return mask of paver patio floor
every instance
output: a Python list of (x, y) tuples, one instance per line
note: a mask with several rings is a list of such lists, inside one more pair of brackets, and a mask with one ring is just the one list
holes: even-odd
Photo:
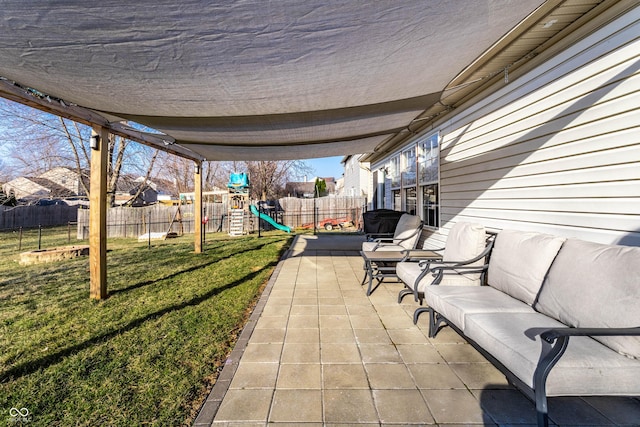
[[(398, 283), (384, 282), (368, 297), (360, 284), (363, 276), (362, 259), (358, 254), (362, 238), (356, 235), (297, 236), (286, 258), (281, 261), (211, 393), (195, 422), (196, 426), (238, 426), (295, 425), (318, 426), (358, 425), (527, 426), (536, 426), (535, 406), (521, 393), (508, 384), (504, 376), (452, 330), (445, 328), (433, 340), (427, 337), (426, 315), (414, 326), (411, 316), (417, 305), (410, 296), (401, 304), (397, 304)], [(571, 398), (550, 398), (550, 418), (559, 426), (583, 426), (640, 425), (640, 400), (629, 398)]]

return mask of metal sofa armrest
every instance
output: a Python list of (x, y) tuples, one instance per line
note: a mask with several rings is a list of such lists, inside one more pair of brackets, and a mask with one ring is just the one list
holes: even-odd
[(435, 273), (442, 274), (446, 270), (460, 270), (468, 269), (468, 272), (475, 272), (474, 270), (478, 270), (477, 272), (485, 272), (488, 268), (488, 262), (481, 266), (465, 267), (482, 259), (486, 259), (492, 250), (495, 237), (495, 232), (488, 235), (486, 246), (483, 251), (475, 257), (467, 260), (459, 261), (452, 261), (442, 262), (431, 270)]
[(371, 241), (382, 238), (391, 238), (393, 237), (393, 233), (369, 233), (365, 235), (365, 240), (367, 241)]
[(442, 252), (445, 248), (439, 248), (437, 249), (406, 249), (401, 251), (404, 256), (402, 261), (416, 261), (420, 262), (425, 261), (436, 261), (442, 259), (442, 254), (437, 252)]
[(390, 243), (394, 241), (394, 239), (392, 238), (377, 238), (373, 240), (373, 242), (382, 243)]
[(479, 273), (484, 271), (488, 269), (488, 264), (481, 265), (475, 266), (466, 265), (461, 263), (447, 263), (447, 265), (442, 265), (440, 264), (430, 269), (430, 270), (434, 275), (443, 273), (446, 271), (454, 271), (462, 273), (471, 273), (475, 272)]
[[(418, 234), (422, 233), (424, 223), (422, 220), (419, 225), (415, 228), (411, 234), (403, 238), (395, 238), (393, 239), (399, 242), (403, 242), (409, 240), (413, 238)], [(415, 242), (417, 245), (417, 240)]]
[[(475, 257), (468, 260), (458, 261), (437, 261), (438, 265), (429, 270), (436, 275), (442, 275), (447, 270), (464, 271), (468, 273), (475, 272), (483, 273), (489, 268), (487, 263), (481, 266), (468, 266), (471, 264), (481, 259), (485, 258), (492, 248), (492, 242), (485, 247), (485, 248), (480, 254)], [(433, 259), (418, 262), (422, 269), (428, 269)]]
[(448, 265), (438, 265), (430, 269), (434, 277), (432, 284), (433, 287), (439, 285), (443, 278), (446, 271), (454, 271), (459, 274), (479, 273), (482, 280), (482, 275), (488, 271), (488, 264), (485, 264), (476, 266), (464, 265), (469, 263), (467, 262), (463, 263), (459, 263)]
[[(459, 264), (459, 262), (452, 262), (442, 261), (437, 259), (431, 258), (427, 258), (419, 261), (418, 263), (422, 270), (428, 269), (432, 271), (432, 272), (436, 273), (438, 269), (450, 269)], [(435, 262), (439, 265), (433, 268), (430, 268), (430, 265)]]
[(552, 345), (559, 337), (582, 336), (640, 336), (640, 325), (639, 327), (617, 328), (570, 328), (572, 327), (550, 329), (540, 334), (541, 338)]
[(539, 426), (548, 426), (548, 409), (546, 391), (546, 381), (548, 376), (552, 369), (562, 356), (566, 350), (571, 336), (640, 336), (640, 327), (620, 328), (575, 328), (567, 327), (565, 328), (554, 328), (545, 330), (539, 334), (542, 341), (542, 349), (540, 358), (533, 377), (536, 408)]

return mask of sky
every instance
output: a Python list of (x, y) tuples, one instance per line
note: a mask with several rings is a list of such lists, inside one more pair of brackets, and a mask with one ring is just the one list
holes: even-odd
[[(305, 161), (310, 167), (314, 169), (313, 175), (317, 177), (324, 177), (322, 178), (331, 177), (337, 179), (341, 178), (344, 172), (344, 166), (340, 163), (344, 156), (334, 156), (336, 157), (331, 157), (312, 159), (306, 159)], [(313, 177), (308, 177), (309, 180)]]

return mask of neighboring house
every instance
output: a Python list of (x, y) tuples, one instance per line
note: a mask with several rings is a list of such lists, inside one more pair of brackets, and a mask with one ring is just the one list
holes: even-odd
[[(176, 185), (172, 181), (164, 179), (155, 178), (151, 181), (148, 181), (149, 186), (154, 189), (157, 193), (157, 200), (162, 201), (177, 200), (179, 196), (179, 193), (176, 189)], [(140, 183), (144, 180), (144, 177), (140, 177), (135, 180)]]
[(38, 177), (45, 178), (57, 184), (62, 187), (67, 188), (73, 195), (80, 196), (86, 196), (85, 188), (82, 184), (81, 179), (85, 184), (88, 189), (89, 187), (89, 178), (90, 174), (89, 171), (83, 170), (81, 174), (74, 170), (64, 167), (55, 167), (50, 170), (45, 172)]
[(63, 187), (52, 181), (45, 178), (37, 177), (19, 177), (6, 183), (2, 187), (4, 192), (8, 195), (13, 195), (17, 200), (30, 201), (46, 198), (60, 198), (62, 199), (74, 196), (76, 195), (67, 188)]
[[(289, 197), (304, 198), (313, 198), (315, 195), (315, 180), (318, 178), (315, 178), (310, 181), (306, 182), (290, 182), (286, 183), (285, 188), (285, 192)], [(331, 195), (335, 194), (336, 188), (336, 183), (334, 177), (329, 177), (325, 178), (319, 178), (324, 180), (326, 184), (326, 194)]]
[[(131, 206), (135, 206), (135, 207), (147, 205), (155, 203), (158, 201), (158, 192), (149, 186), (145, 186), (135, 199), (131, 201)], [(130, 195), (135, 196), (138, 192), (138, 188), (130, 190)]]
[(367, 198), (367, 204), (371, 209), (372, 205), (371, 195), (376, 193), (371, 191), (370, 164), (369, 162), (361, 162), (360, 159), (363, 155), (347, 155), (340, 162), (344, 165), (344, 172), (342, 192), (340, 194), (343, 196), (363, 196)]
[(59, 198), (63, 199), (72, 197), (83, 196), (87, 196), (79, 180), (83, 179), (88, 183), (88, 174), (83, 173), (82, 177), (74, 170), (64, 167), (56, 167), (35, 177), (19, 177), (4, 184), (2, 187), (6, 194), (14, 194), (17, 199), (30, 201), (45, 198)]
[[(640, 245), (640, 98), (637, 93), (640, 77), (638, 8), (617, 15), (603, 14), (574, 26), (573, 31), (530, 59), (526, 67), (513, 72), (503, 71), (498, 77), (487, 76), (484, 85), (438, 115), (428, 128), (400, 145), (386, 147), (364, 157), (372, 166), (371, 184), (384, 195), (377, 207), (417, 212), (426, 223), (427, 245), (441, 247), (452, 224), (464, 221), (480, 223), (491, 229), (517, 229), (544, 232), (609, 244)], [(542, 29), (553, 26), (553, 22), (548, 22)]]
[[(30, 202), (41, 199), (66, 199), (87, 196), (80, 179), (84, 179), (88, 188), (88, 172), (79, 176), (77, 172), (69, 168), (61, 167), (56, 167), (36, 177), (20, 177), (3, 184), (2, 189), (7, 195), (14, 194), (16, 199)], [(174, 199), (178, 197), (174, 186), (170, 181), (162, 180), (148, 181), (143, 190), (134, 201), (131, 200), (145, 180), (143, 177), (126, 174), (120, 176), (118, 180), (115, 197), (115, 205), (130, 204), (134, 206), (141, 206), (155, 203), (161, 199)], [(71, 204), (83, 203), (75, 201)]]
[[(140, 177), (128, 174), (120, 175), (116, 185), (115, 196), (115, 205), (119, 206), (124, 205), (128, 205), (136, 207), (143, 206), (155, 203), (158, 201), (158, 191), (153, 187), (157, 186), (149, 181), (145, 183), (144, 177)], [(141, 186), (144, 188), (134, 200), (133, 198), (138, 192)]]
[(344, 190), (344, 175), (343, 177), (336, 179), (335, 195), (338, 196), (343, 196)]
[[(127, 174), (120, 176), (116, 185), (115, 202), (116, 205), (130, 205), (135, 207), (148, 205), (160, 201), (177, 200), (178, 196), (174, 184), (167, 180), (159, 179), (145, 181), (144, 177)], [(131, 198), (136, 195), (142, 185), (142, 190), (135, 200)]]

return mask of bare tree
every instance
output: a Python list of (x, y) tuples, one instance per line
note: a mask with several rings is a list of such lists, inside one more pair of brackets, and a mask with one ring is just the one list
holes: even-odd
[[(90, 164), (90, 150), (89, 146), (90, 128), (80, 124), (5, 100), (0, 100), (0, 114), (8, 130), (5, 134), (0, 134), (0, 143), (11, 148), (11, 159), (16, 168), (13, 175), (38, 175), (56, 166), (65, 166), (73, 169), (81, 175), (88, 172)], [(158, 154), (156, 150), (137, 144), (132, 144), (126, 139), (111, 136), (109, 143), (108, 192), (113, 206), (118, 180), (124, 171), (134, 171), (145, 177), (145, 182), (157, 176), (174, 183), (176, 193), (194, 191), (194, 165), (193, 161), (164, 153)], [(302, 176), (311, 172), (305, 161), (295, 160), (284, 161), (207, 162), (203, 164), (203, 187), (205, 191), (215, 188), (226, 188), (230, 172), (249, 172), (252, 187), (250, 196), (255, 199), (277, 198), (283, 195), (286, 181), (297, 180)], [(89, 194), (89, 189), (83, 179), (84, 190)], [(156, 165), (160, 166), (154, 171)]]
[(9, 152), (7, 159), (11, 166), (11, 175), (36, 176), (54, 167), (63, 164), (69, 164), (72, 156), (68, 156), (67, 147), (58, 143), (67, 136), (61, 127), (59, 118), (7, 100), (0, 100), (0, 113), (4, 126), (4, 131), (0, 135), (2, 143)]
[[(188, 193), (194, 191), (194, 180), (195, 164), (193, 161), (168, 154), (161, 154), (158, 160), (159, 167), (157, 167), (158, 172), (157, 176), (173, 184), (173, 188), (176, 193)], [(226, 185), (228, 177), (227, 170), (224, 166), (226, 162), (203, 162), (202, 169), (203, 191), (211, 191), (217, 188), (226, 188)]]
[(128, 145), (128, 140), (119, 136), (110, 135), (108, 146), (108, 168), (107, 173), (108, 177), (107, 186), (107, 192), (110, 198), (110, 205), (114, 207), (118, 180), (122, 171), (123, 163), (125, 155), (125, 151)]
[(203, 186), (206, 191), (212, 190), (215, 188), (225, 188), (226, 184), (225, 179), (229, 177), (224, 176), (225, 172), (222, 166), (221, 162), (205, 162), (203, 165)]
[(174, 188), (172, 189), (177, 193), (184, 193), (193, 191), (194, 187), (194, 162), (190, 160), (182, 158), (165, 153), (160, 156), (159, 163), (158, 174), (157, 176), (172, 183)]
[[(73, 127), (73, 135), (70, 130), (66, 120), (59, 116), (60, 123), (65, 135), (71, 151), (73, 154), (75, 170), (79, 177), (84, 177), (90, 163), (90, 156), (86, 144), (78, 143), (75, 141), (82, 141), (83, 137), (80, 126), (75, 122), (71, 122)], [(90, 189), (87, 184), (87, 179), (80, 179), (80, 183), (86, 195), (89, 195)]]
[(151, 160), (145, 176), (141, 184), (137, 188), (136, 192), (130, 200), (132, 202), (136, 200), (144, 190), (148, 187), (151, 173), (153, 169), (154, 164), (158, 156), (159, 151), (160, 150), (156, 149)]
[[(14, 167), (11, 175), (36, 176), (55, 167), (63, 166), (75, 170), (79, 177), (87, 177), (89, 173), (91, 152), (89, 145), (91, 129), (87, 126), (6, 100), (0, 100), (0, 114), (7, 130), (4, 134), (0, 134), (0, 144), (11, 148), (9, 157)], [(107, 191), (110, 196), (111, 206), (115, 201), (115, 195), (119, 178), (126, 171), (135, 172), (149, 177), (152, 173), (156, 155), (154, 150), (120, 137), (111, 135), (109, 139), (108, 152), (109, 161)], [(80, 182), (85, 193), (89, 195), (88, 180), (80, 178)]]
[(209, 189), (217, 188), (220, 189), (226, 189), (231, 173), (238, 171), (239, 172), (244, 171), (244, 162), (228, 161), (211, 161), (204, 164), (204, 177), (205, 187)]
[(304, 161), (296, 160), (290, 160), (286, 161), (253, 161), (243, 162), (247, 172), (250, 174), (251, 188), (251, 197), (255, 199), (267, 200), (268, 199), (274, 199), (285, 195), (284, 189), (287, 181), (296, 180), (301, 176), (310, 172), (310, 168)]
[[(9, 180), (8, 169), (5, 162), (0, 158), (0, 184), (1, 184)], [(1, 146), (0, 146), (0, 150), (3, 147)], [(0, 151), (1, 154), (1, 150)]]
[[(305, 175), (311, 173), (310, 167), (303, 161), (295, 160), (291, 161), (227, 161), (207, 162), (203, 163), (203, 191), (209, 191), (216, 188), (225, 189), (229, 181), (230, 174), (244, 172), (250, 174), (251, 192), (250, 197), (254, 199), (263, 199), (276, 198), (285, 195), (284, 188), (287, 181), (296, 180)], [(160, 176), (175, 183), (179, 192), (193, 192), (193, 161), (177, 158), (172, 156), (161, 160)]]

